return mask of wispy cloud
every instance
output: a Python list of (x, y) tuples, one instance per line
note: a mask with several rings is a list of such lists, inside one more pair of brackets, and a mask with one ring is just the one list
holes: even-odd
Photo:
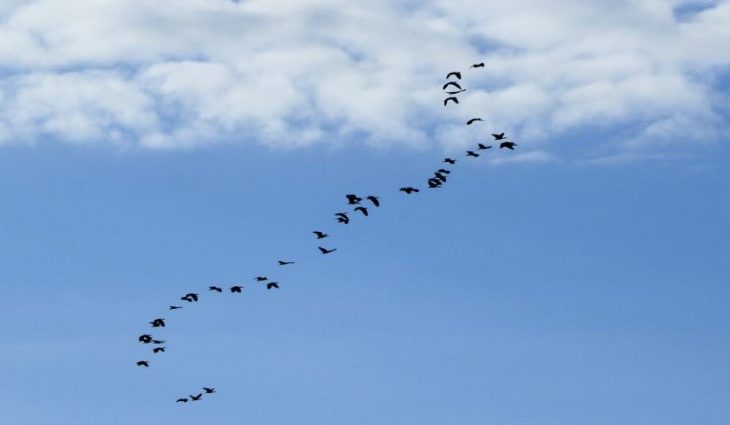
[[(170, 2), (99, 0), (4, 1), (0, 9), (0, 144), (38, 143), (44, 141), (80, 144), (106, 144), (160, 149), (189, 148), (208, 144), (252, 142), (287, 148), (323, 143), (345, 144), (354, 139), (375, 145), (440, 143), (448, 149), (460, 148), (469, 138), (454, 125), (472, 116), (484, 116), (490, 129), (505, 131), (534, 150), (519, 157), (532, 161), (555, 157), (560, 136), (587, 126), (609, 130), (629, 126), (637, 130), (629, 141), (615, 139), (616, 153), (663, 148), (678, 131), (701, 140), (715, 140), (728, 126), (722, 112), (728, 88), (715, 79), (730, 63), (730, 3), (644, 0), (620, 1), (457, 0), (341, 2), (326, 0), (278, 0), (235, 2), (224, 0), (178, 0)], [(460, 106), (443, 108), (440, 83), (451, 68), (465, 69), (472, 61), (485, 61), (486, 68), (464, 74), (467, 91)]]

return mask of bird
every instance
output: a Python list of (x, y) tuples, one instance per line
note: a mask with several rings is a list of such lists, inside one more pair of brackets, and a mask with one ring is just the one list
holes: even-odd
[(138, 366), (149, 367), (149, 362), (144, 360), (140, 360), (142, 361), (137, 361), (136, 364)]
[(336, 248), (332, 249), (327, 249), (323, 247), (319, 246), (318, 248), (322, 254), (328, 254), (333, 252), (337, 250)]
[(169, 310), (174, 310), (184, 308), (180, 306), (170, 305), (169, 308)]
[(467, 91), (467, 89), (460, 89), (462, 90), (454, 91), (446, 91), (445, 93), (449, 95), (454, 95)]
[(447, 74), (446, 79), (448, 79), (452, 76), (454, 76), (458, 79), (460, 80), (461, 78), (461, 73), (457, 71), (452, 71)]
[(222, 288), (215, 286), (209, 286), (208, 290), (209, 289), (211, 291), (215, 291), (221, 293), (222, 293)]
[(483, 62), (481, 63), (477, 63), (470, 66), (470, 68), (478, 68), (483, 67), (486, 65)]
[(448, 170), (443, 168), (438, 169), (440, 170), (436, 170), (440, 173), (446, 174), (450, 174), (452, 172)]
[(194, 293), (189, 293), (182, 297), (181, 296), (181, 300), (184, 300), (190, 302), (197, 302), (198, 300), (198, 294)]
[(371, 195), (372, 196), (367, 196), (367, 198), (375, 207), (379, 207), (380, 206), (379, 197)]
[(355, 208), (354, 207), (354, 211), (360, 211), (363, 215), (368, 216), (368, 212), (367, 208), (360, 206)]
[(243, 287), (239, 285), (238, 285), (230, 287), (230, 292), (233, 293), (241, 293), (243, 289)]
[(348, 224), (350, 220), (346, 213), (336, 213), (335, 216), (337, 216), (337, 221), (341, 223)]
[(514, 150), (514, 147), (518, 145), (517, 144), (513, 142), (507, 141), (500, 143), (500, 149), (505, 148), (512, 150)]
[(197, 401), (201, 399), (202, 397), (202, 393), (200, 393), (196, 395), (189, 395), (191, 401)]
[(429, 178), (428, 183), (429, 188), (438, 188), (443, 184), (437, 179), (430, 179)]
[(457, 160), (450, 158), (446, 158), (442, 161), (445, 163), (447, 163), (453, 165), (457, 162)]
[(160, 318), (158, 319), (156, 319), (149, 323), (153, 326), (151, 327), (165, 327), (165, 324), (164, 319)]
[(481, 143), (478, 143), (478, 149), (480, 150), (484, 150), (492, 148), (492, 146), (490, 145), (485, 145)]
[(295, 264), (296, 263), (292, 261), (288, 261), (278, 260), (278, 265), (283, 266), (293, 264)]
[(470, 125), (477, 121), (483, 121), (483, 119), (479, 118), (471, 118), (473, 119), (469, 119), (466, 123), (466, 125)]
[(158, 345), (163, 344), (167, 341), (163, 340), (158, 340), (154, 339), (150, 342), (152, 342), (152, 344)]
[(202, 387), (206, 394), (210, 394), (215, 393), (215, 388), (209, 387)]
[(466, 156), (477, 157), (479, 157), (479, 154), (476, 153), (470, 150), (466, 152)]
[(253, 279), (259, 282), (265, 281), (269, 279), (265, 276), (258, 276)]
[(443, 102), (444, 106), (446, 106), (448, 102), (448, 101), (452, 101), (457, 104), (459, 103), (458, 98), (454, 96), (452, 96), (445, 98)]
[(315, 238), (320, 239), (328, 237), (329, 235), (323, 232), (319, 231), (315, 231), (311, 232), (317, 237)]
[(186, 398), (180, 398), (176, 400), (176, 403), (187, 403), (188, 401), (188, 399)]
[(447, 177), (443, 174), (439, 172), (435, 172), (434, 174), (435, 178), (442, 182), (446, 182), (447, 181)]
[(505, 133), (504, 132), (497, 134), (493, 133), (491, 134), (495, 139), (496, 140), (501, 140), (505, 139)]
[(462, 88), (457, 82), (453, 81), (450, 81), (448, 82), (442, 86), (442, 89), (445, 90), (450, 86), (453, 86), (460, 90), (462, 90)]
[(419, 191), (419, 189), (411, 187), (403, 187), (398, 190), (404, 192), (407, 194), (418, 193)]
[(150, 343), (152, 340), (152, 336), (148, 334), (143, 334), (138, 337), (138, 341), (146, 344)]
[(165, 347), (156, 347), (154, 348), (153, 349), (153, 353), (165, 352)]
[(266, 286), (267, 290), (269, 290), (273, 288), (279, 289), (278, 282), (268, 282)]
[(348, 204), (352, 205), (359, 204), (362, 200), (362, 198), (361, 198), (356, 195), (352, 194), (347, 194), (346, 197), (348, 201)]

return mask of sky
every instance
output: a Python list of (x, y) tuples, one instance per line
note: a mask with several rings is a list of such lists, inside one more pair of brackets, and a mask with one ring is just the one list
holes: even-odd
[[(0, 226), (0, 422), (11, 425), (286, 424), (441, 424), (445, 423), (641, 425), (728, 424), (730, 332), (729, 191), (730, 2), (726, 1), (429, 0), (368, 2), (176, 0), (169, 2), (90, 0), (0, 2)], [(333, 213), (347, 210), (344, 194), (380, 195), (382, 206), (344, 226), (335, 222)], [(493, 149), (476, 158), (464, 158), (464, 151), (502, 131), (518, 144), (515, 152)], [(458, 105), (442, 106), (445, 75), (460, 69), (465, 89)], [(447, 155), (459, 159), (443, 189), (427, 190), (425, 181)], [(136, 338), (146, 332), (166, 340), (167, 352), (154, 354)], [(217, 393), (183, 406), (175, 401), (212, 385)], [(246, 287), (241, 295), (210, 293), (210, 285)], [(270, 292), (251, 278), (264, 274), (282, 283)], [(178, 299), (190, 290), (202, 294), (195, 306)], [(168, 320), (165, 330), (152, 330), (148, 322), (161, 316)], [(408, 184), (424, 190), (408, 197), (397, 189)], [(332, 236), (316, 242), (311, 231), (324, 230)], [(485, 120), (468, 127), (463, 122), (477, 115)], [(295, 260), (294, 266), (278, 267), (277, 259)], [(143, 358), (151, 361), (148, 370), (134, 364)], [(338, 251), (322, 256), (318, 244)]]

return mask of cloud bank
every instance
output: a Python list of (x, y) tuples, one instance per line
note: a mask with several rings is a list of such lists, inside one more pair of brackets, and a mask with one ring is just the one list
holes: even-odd
[[(486, 118), (486, 129), (505, 131), (540, 154), (525, 157), (534, 161), (551, 157), (563, 138), (584, 138), (586, 155), (604, 152), (655, 152), (681, 143), (719, 140), (727, 136), (730, 51), (730, 2), (695, 2), (664, 0), (513, 0), (336, 1), (330, 0), (174, 0), (163, 2), (140, 0), (5, 0), (0, 7), (0, 145), (63, 143), (158, 149), (191, 148), (219, 143), (255, 143), (281, 148), (326, 144), (364, 143), (375, 146), (403, 145), (417, 147), (439, 144), (451, 151), (475, 140), (460, 123), (475, 114)], [(441, 85), (447, 71), (464, 70), (463, 84), (468, 88), (459, 106), (443, 108)], [(468, 70), (468, 64), (485, 61), (484, 69)]]

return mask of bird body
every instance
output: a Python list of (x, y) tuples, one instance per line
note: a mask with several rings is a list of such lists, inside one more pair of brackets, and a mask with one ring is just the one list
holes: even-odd
[(494, 133), (490, 134), (496, 139), (494, 140), (501, 140), (505, 139), (505, 134), (504, 132), (496, 134)]
[(165, 352), (165, 347), (157, 347), (153, 349), (153, 353)]
[(453, 76), (460, 80), (461, 78), (461, 73), (457, 71), (452, 71), (447, 74), (446, 79), (448, 79), (452, 76)]
[(197, 302), (198, 300), (198, 294), (196, 293), (189, 293), (182, 297), (181, 296), (181, 300), (184, 300), (188, 302)]
[(435, 178), (442, 182), (446, 182), (447, 181), (447, 177), (443, 174), (439, 172), (435, 172), (434, 174)]
[(350, 220), (346, 213), (345, 213), (339, 212), (341, 213), (336, 213), (335, 216), (337, 217), (337, 221), (341, 223), (348, 224)]
[(403, 187), (398, 190), (401, 191), (407, 194), (418, 193), (419, 191), (419, 189), (412, 187)]
[(222, 293), (222, 288), (215, 286), (209, 286), (209, 290), (217, 292)]
[(483, 121), (483, 119), (479, 118), (471, 118), (473, 119), (469, 119), (466, 123), (466, 125), (470, 125), (477, 121)]
[(440, 173), (446, 174), (450, 174), (452, 172), (446, 169), (441, 168), (437, 171)]
[(290, 264), (294, 264), (296, 262), (290, 261), (288, 261), (278, 260), (278, 264), (281, 266), (290, 265)]
[(320, 239), (328, 237), (329, 235), (323, 232), (319, 231), (313, 231), (315, 232), (311, 232), (317, 237), (315, 238)]
[(146, 344), (151, 342), (152, 340), (152, 336), (148, 334), (143, 334), (138, 337), (138, 341)]
[(136, 364), (138, 366), (149, 367), (149, 362), (144, 360), (140, 360), (142, 361), (137, 361)]
[(514, 147), (518, 145), (517, 144), (513, 142), (507, 141), (500, 143), (500, 149), (505, 148), (512, 150), (514, 150)]
[(215, 388), (207, 387), (206, 387), (201, 388), (204, 390), (206, 394), (210, 394), (215, 393)]
[(183, 308), (180, 306), (170, 305), (169, 308), (169, 310), (174, 310)]
[(470, 150), (466, 152), (466, 156), (477, 157), (479, 157), (479, 154), (476, 153)]
[(450, 96), (450, 97), (445, 98), (443, 102), (444, 106), (446, 106), (449, 101), (451, 101), (457, 104), (459, 103), (458, 98), (454, 96)]
[(442, 182), (437, 179), (430, 179), (429, 178), (428, 183), (429, 188), (436, 188), (441, 187), (442, 183)]
[(328, 254), (333, 252), (337, 250), (336, 248), (332, 249), (327, 249), (323, 247), (319, 246), (318, 248), (322, 254)]
[(164, 319), (160, 318), (158, 319), (156, 319), (149, 323), (153, 326), (151, 327), (165, 327), (165, 324)]
[(470, 66), (470, 68), (478, 68), (483, 67), (486, 65), (483, 62), (481, 63), (477, 63)]
[(379, 197), (370, 195), (372, 196), (367, 196), (367, 198), (375, 207), (379, 207), (380, 206)]
[(367, 208), (360, 206), (355, 208), (354, 207), (354, 211), (360, 211), (363, 215), (368, 216), (368, 212)]
[(358, 195), (351, 194), (347, 194), (346, 197), (348, 201), (348, 204), (352, 205), (357, 204), (359, 204), (362, 200), (363, 199), (357, 196)]
[(445, 90), (450, 86), (453, 86), (460, 90), (462, 90), (462, 88), (457, 82), (453, 81), (450, 81), (448, 82), (442, 86), (442, 89)]
[(254, 278), (256, 281), (260, 282), (268, 280), (269, 279), (265, 276), (258, 276)]
[(453, 165), (457, 162), (457, 160), (450, 158), (446, 158), (442, 161), (445, 163), (447, 163)]
[(200, 393), (196, 395), (189, 395), (191, 401), (197, 401), (201, 399), (202, 397), (202, 393)]
[(187, 403), (188, 401), (188, 399), (186, 398), (180, 398), (176, 400), (176, 403)]
[(279, 289), (278, 282), (268, 282), (266, 286), (267, 290), (269, 290), (273, 288)]
[(492, 146), (490, 145), (485, 145), (481, 143), (478, 143), (478, 149), (480, 150), (484, 150), (492, 148)]
[(230, 287), (230, 292), (233, 293), (241, 293), (243, 289), (243, 287), (239, 285), (238, 285)]

